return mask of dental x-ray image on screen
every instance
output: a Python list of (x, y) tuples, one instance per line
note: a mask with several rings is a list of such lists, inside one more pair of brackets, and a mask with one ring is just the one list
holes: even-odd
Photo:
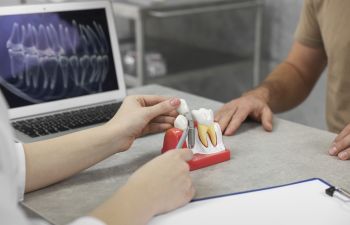
[(43, 13), (0, 16), (0, 55), (1, 59), (0, 68), (0, 87), (9, 103), (10, 108), (23, 106), (67, 98), (93, 94), (118, 88), (111, 47), (106, 16), (104, 9), (95, 9), (70, 12)]

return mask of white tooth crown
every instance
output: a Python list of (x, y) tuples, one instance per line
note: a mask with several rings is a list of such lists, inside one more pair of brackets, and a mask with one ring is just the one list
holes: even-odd
[(200, 124), (206, 125), (209, 126), (213, 124), (214, 123), (213, 112), (211, 109), (207, 109), (201, 108), (198, 110), (192, 110), (192, 114), (196, 121)]
[(176, 119), (175, 118), (174, 127), (184, 131), (185, 130), (187, 129), (188, 125), (188, 121), (185, 116), (182, 115), (178, 115)]
[(180, 106), (177, 108), (177, 112), (182, 115), (183, 115), (187, 113), (189, 113), (189, 109), (187, 103), (184, 99), (180, 99)]

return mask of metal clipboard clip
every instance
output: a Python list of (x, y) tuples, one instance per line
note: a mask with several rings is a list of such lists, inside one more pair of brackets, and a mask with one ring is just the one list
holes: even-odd
[(334, 187), (336, 186), (332, 186), (328, 188), (325, 191), (326, 194), (332, 197), (335, 197), (346, 203), (350, 203), (350, 192), (342, 188)]

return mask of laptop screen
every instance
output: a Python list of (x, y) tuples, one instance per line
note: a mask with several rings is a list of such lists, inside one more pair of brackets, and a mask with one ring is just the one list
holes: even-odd
[(119, 89), (113, 56), (105, 9), (90, 9), (84, 10), (11, 15), (0, 16), (0, 31), (1, 35), (0, 42), (0, 88), (8, 102), (10, 108), (14, 108), (58, 100), (117, 90)]

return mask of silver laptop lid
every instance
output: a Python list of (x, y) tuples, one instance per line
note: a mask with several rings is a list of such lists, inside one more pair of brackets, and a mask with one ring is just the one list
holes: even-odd
[(10, 119), (23, 117), (98, 103), (102, 101), (121, 100), (126, 96), (125, 85), (122, 70), (117, 37), (112, 10), (110, 2), (84, 2), (37, 5), (25, 5), (9, 7), (0, 7), (0, 28), (1, 32), (0, 45), (0, 88), (8, 102), (10, 109)]

